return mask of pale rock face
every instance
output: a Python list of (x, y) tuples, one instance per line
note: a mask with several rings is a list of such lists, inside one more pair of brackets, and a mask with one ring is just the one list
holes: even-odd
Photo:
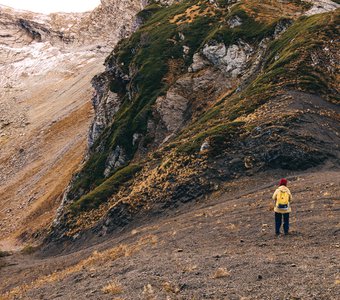
[(234, 16), (228, 20), (228, 25), (231, 27), (229, 28), (234, 28), (242, 25), (242, 21), (241, 18), (236, 15), (237, 16)]
[(126, 157), (124, 149), (119, 146), (118, 145), (115, 149), (109, 156), (106, 163), (106, 168), (104, 171), (104, 176), (107, 177), (108, 177), (113, 170), (118, 168), (122, 166), (126, 163)]
[(183, 51), (184, 55), (188, 55), (190, 51), (190, 47), (187, 46), (183, 46)]
[(134, 133), (133, 136), (132, 145), (135, 146), (139, 141), (142, 137), (143, 135), (138, 133)]
[(307, 0), (307, 1), (312, 3), (313, 5), (313, 7), (305, 13), (307, 16), (311, 16), (311, 15), (323, 13), (327, 12), (332, 11), (340, 7), (340, 5), (330, 0)]
[(111, 92), (108, 86), (108, 79), (104, 76), (97, 76), (93, 79), (92, 84), (95, 89), (95, 93), (92, 100), (95, 114), (92, 124), (90, 128), (88, 137), (89, 147), (91, 147), (106, 127), (110, 125), (113, 121), (114, 116), (119, 109), (121, 104), (121, 100), (116, 93)]
[(205, 45), (202, 52), (205, 57), (214, 65), (220, 69), (226, 74), (230, 75), (231, 77), (235, 78), (241, 74), (245, 68), (247, 63), (251, 57), (253, 49), (249, 44), (240, 41), (236, 44), (231, 45), (227, 48), (222, 42), (216, 45)]
[(226, 46), (222, 43), (219, 44), (210, 46), (206, 44), (204, 47), (202, 52), (205, 57), (213, 64), (216, 65), (220, 64), (220, 63), (222, 59), (226, 54)]
[(180, 95), (172, 89), (170, 89), (165, 96), (157, 98), (156, 103), (156, 109), (160, 115), (166, 127), (169, 132), (174, 132), (180, 128), (183, 123), (183, 115), (186, 109), (187, 109), (188, 99)]
[(193, 56), (193, 62), (188, 69), (189, 72), (195, 72), (199, 71), (203, 69), (210, 64), (209, 63), (209, 62), (203, 58), (201, 54), (199, 53), (195, 53)]

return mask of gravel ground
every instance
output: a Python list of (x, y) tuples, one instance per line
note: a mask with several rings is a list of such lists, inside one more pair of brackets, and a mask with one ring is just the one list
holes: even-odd
[(141, 224), (132, 224), (123, 230), (94, 246), (83, 244), (83, 249), (64, 255), (42, 258), (37, 255), (25, 255), (17, 253), (1, 259), (4, 266), (0, 269), (1, 281), (0, 285), (1, 299), (188, 299), (337, 299), (340, 292), (339, 254), (340, 250), (339, 228), (340, 172), (319, 170), (315, 172), (289, 176), (290, 187), (294, 197), (293, 210), (291, 217), (291, 235), (275, 237), (273, 212), (269, 211), (270, 197), (276, 186), (271, 176), (260, 180), (253, 177), (244, 178), (225, 188), (225, 192), (195, 204), (191, 203), (180, 208), (176, 211)]

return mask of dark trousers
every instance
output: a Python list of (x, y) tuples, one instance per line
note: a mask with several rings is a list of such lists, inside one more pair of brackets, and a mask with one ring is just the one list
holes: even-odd
[(284, 233), (287, 234), (288, 234), (289, 228), (289, 213), (279, 213), (275, 212), (275, 222), (276, 234), (280, 234), (280, 230), (282, 222), (282, 217), (283, 219), (283, 223)]

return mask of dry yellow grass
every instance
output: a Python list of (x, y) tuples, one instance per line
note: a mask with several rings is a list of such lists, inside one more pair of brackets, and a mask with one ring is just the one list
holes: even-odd
[(214, 274), (213, 273), (213, 278), (216, 279), (228, 277), (230, 276), (230, 273), (224, 268), (218, 268)]
[(273, 22), (276, 18), (283, 17), (296, 18), (302, 15), (303, 8), (297, 5), (297, 4), (279, 1), (277, 0), (265, 0), (261, 1), (253, 0), (246, 0), (241, 4), (241, 8), (245, 10), (248, 14), (252, 16), (258, 21), (265, 23), (269, 23)]
[(183, 268), (183, 272), (188, 273), (190, 273), (196, 271), (198, 267), (197, 265), (191, 265), (193, 264), (189, 265), (188, 265)]
[(187, 23), (192, 23), (197, 17), (211, 15), (211, 16), (215, 15), (214, 8), (209, 2), (205, 2), (204, 4), (208, 5), (207, 6), (202, 12), (201, 7), (204, 1), (200, 1), (200, 2), (188, 8), (184, 13), (175, 16), (170, 20), (170, 24), (171, 23), (179, 25)]
[(117, 295), (122, 294), (124, 291), (122, 286), (118, 283), (114, 281), (113, 281), (109, 283), (104, 287), (102, 288), (102, 292), (107, 293), (105, 294), (110, 294)]
[(177, 286), (169, 282), (163, 282), (162, 286), (164, 290), (168, 293), (178, 294), (180, 292), (180, 288)]
[(142, 295), (143, 295), (145, 300), (154, 300), (156, 299), (154, 290), (151, 284), (148, 284), (144, 286), (143, 289)]

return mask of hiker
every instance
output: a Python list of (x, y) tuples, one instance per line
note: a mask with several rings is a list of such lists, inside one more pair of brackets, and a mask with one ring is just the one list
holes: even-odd
[(275, 202), (274, 206), (275, 218), (275, 224), (276, 236), (280, 235), (280, 230), (282, 222), (282, 217), (283, 219), (283, 224), (284, 234), (288, 236), (289, 228), (289, 213), (291, 212), (291, 208), (290, 204), (292, 200), (292, 196), (290, 191), (287, 187), (287, 179), (283, 178), (279, 181), (279, 186), (274, 193), (272, 198)]

